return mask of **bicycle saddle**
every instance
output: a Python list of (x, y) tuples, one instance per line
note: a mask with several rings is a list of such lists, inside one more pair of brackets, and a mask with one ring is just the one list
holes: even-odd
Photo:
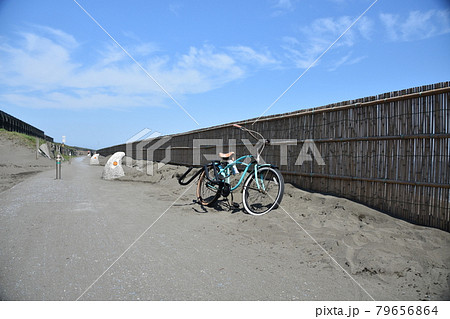
[(230, 152), (228, 153), (219, 153), (219, 157), (225, 160), (226, 160), (231, 157), (231, 156), (235, 154), (234, 152)]

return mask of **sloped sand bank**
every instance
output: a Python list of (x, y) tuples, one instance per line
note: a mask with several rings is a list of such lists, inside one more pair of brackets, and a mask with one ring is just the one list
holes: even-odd
[[(308, 267), (316, 269), (318, 277), (336, 267), (340, 268), (370, 294), (384, 300), (450, 300), (450, 234), (441, 230), (419, 226), (394, 218), (360, 204), (341, 198), (303, 191), (287, 183), (281, 207), (264, 216), (256, 217), (245, 214), (241, 209), (230, 209), (225, 201), (221, 201), (214, 207), (202, 207), (197, 204), (189, 205), (195, 198), (195, 186), (180, 201), (186, 203), (184, 209), (196, 214), (207, 213), (215, 213), (220, 220), (223, 215), (234, 214), (233, 218), (226, 218), (217, 230), (236, 236), (236, 249), (257, 243), (269, 251), (275, 251), (279, 259), (297, 253)], [(176, 177), (183, 173), (187, 168), (168, 165), (158, 169), (157, 164), (153, 164), (153, 169), (148, 170), (144, 161), (130, 161), (132, 167), (127, 167), (123, 161), (126, 175), (118, 180), (158, 184), (168, 192), (179, 194), (186, 188), (178, 185)], [(239, 194), (234, 199), (242, 206)], [(268, 259), (269, 264), (277, 261)]]

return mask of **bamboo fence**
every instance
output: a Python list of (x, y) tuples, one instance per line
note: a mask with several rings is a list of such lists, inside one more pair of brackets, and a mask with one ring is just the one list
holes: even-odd
[[(261, 118), (253, 125), (254, 119), (236, 123), (252, 128), (274, 142), (263, 153), (264, 160), (279, 167), (286, 181), (307, 190), (335, 195), (350, 199), (416, 224), (434, 227), (450, 232), (450, 142), (449, 81), (329, 105), (317, 108)], [(160, 161), (167, 157), (170, 145), (170, 163), (191, 166), (197, 156), (206, 163), (205, 154), (213, 155), (220, 151), (234, 150), (240, 156), (249, 153), (243, 132), (232, 127), (233, 123), (165, 137), (168, 141), (151, 153), (154, 161)], [(158, 139), (134, 143), (131, 148), (133, 158), (149, 159), (146, 150), (162, 140)], [(310, 159), (299, 165), (299, 155), (311, 139), (326, 165), (320, 165), (310, 148), (307, 153)], [(126, 144), (101, 149), (99, 154), (108, 155), (118, 151), (126, 151)], [(203, 140), (200, 146), (198, 140)]]
[(0, 128), (9, 131), (17, 132), (44, 139), (50, 142), (53, 142), (53, 138), (45, 135), (43, 131), (25, 122), (7, 113), (0, 110)]

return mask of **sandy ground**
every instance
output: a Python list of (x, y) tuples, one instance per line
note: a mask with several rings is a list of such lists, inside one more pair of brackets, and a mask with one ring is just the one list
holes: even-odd
[(16, 138), (12, 138), (7, 132), (0, 132), (0, 192), (12, 187), (29, 177), (45, 170), (53, 168), (55, 164), (53, 161), (40, 155), (36, 160), (36, 150), (27, 147)]
[[(450, 234), (439, 230), (410, 224), (348, 200), (302, 191), (287, 184), (281, 208), (259, 217), (247, 215), (240, 209), (230, 209), (224, 200), (210, 209), (195, 204), (195, 187), (179, 186), (176, 179), (186, 168), (167, 165), (158, 170), (154, 165), (153, 175), (149, 176), (144, 162), (132, 161), (131, 167), (124, 167), (126, 176), (114, 181), (101, 180), (102, 166), (89, 166), (89, 158), (78, 158), (71, 165), (63, 164), (63, 180), (55, 180), (53, 171), (42, 172), (0, 193), (0, 298), (6, 300), (148, 300), (450, 300)], [(240, 195), (234, 201), (241, 203)], [(108, 159), (100, 158), (102, 164)]]
[[(255, 241), (271, 250), (277, 251), (280, 256), (294, 254), (300, 249), (304, 260), (298, 262), (317, 270), (317, 275), (338, 264), (364, 287), (370, 287), (377, 292), (377, 297), (389, 300), (405, 299), (416, 300), (450, 300), (450, 234), (440, 230), (414, 225), (346, 199), (303, 191), (287, 183), (281, 208), (263, 217), (263, 225), (257, 217), (247, 215), (242, 212), (241, 188), (234, 198), (240, 205), (240, 209), (230, 209), (226, 201), (222, 200), (213, 208), (207, 208), (195, 205), (189, 209), (196, 213), (212, 213), (221, 211), (231, 214), (238, 213), (235, 221), (219, 227), (221, 231), (231, 234), (244, 234), (246, 241), (236, 240), (241, 246)], [(175, 179), (183, 174), (187, 168), (167, 165), (159, 169), (157, 164), (153, 164), (152, 175), (147, 174), (147, 162), (128, 159), (128, 167), (124, 157), (124, 168), (126, 175), (118, 180), (126, 181), (154, 183), (171, 190), (179, 188)], [(190, 191), (191, 199), (195, 199), (195, 187)], [(100, 158), (101, 164), (105, 164), (108, 158)], [(280, 220), (280, 214), (290, 218)], [(305, 236), (303, 241), (299, 241), (297, 236)]]

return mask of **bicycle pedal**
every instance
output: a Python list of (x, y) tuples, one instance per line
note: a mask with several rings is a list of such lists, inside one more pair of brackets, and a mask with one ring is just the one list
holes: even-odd
[(241, 206), (237, 203), (233, 202), (232, 205), (234, 208), (238, 208)]

